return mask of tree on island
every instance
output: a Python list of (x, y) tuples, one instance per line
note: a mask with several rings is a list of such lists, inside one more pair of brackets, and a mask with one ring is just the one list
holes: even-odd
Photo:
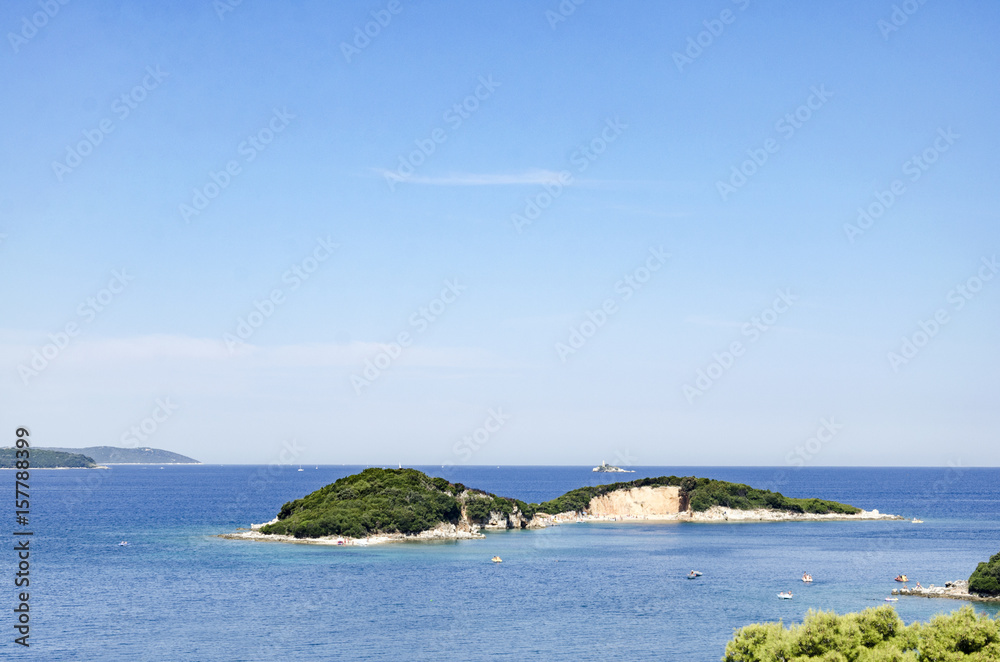
[(985, 615), (977, 615), (970, 605), (950, 614), (938, 614), (927, 624), (915, 623), (907, 627), (891, 606), (886, 605), (844, 615), (810, 610), (803, 623), (786, 628), (779, 622), (753, 624), (737, 630), (725, 651), (724, 662), (805, 662), (809, 660), (820, 660), (824, 662), (928, 662), (991, 661), (1000, 660), (1000, 621)]
[(985, 596), (996, 596), (1000, 595), (1000, 552), (990, 558), (988, 562), (980, 562), (975, 570), (970, 577), (968, 589), (970, 593)]

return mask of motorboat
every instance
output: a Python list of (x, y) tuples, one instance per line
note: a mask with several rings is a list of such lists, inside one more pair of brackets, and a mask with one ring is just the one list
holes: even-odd
[(776, 595), (781, 599), (792, 599), (793, 597), (793, 593), (789, 591), (782, 591), (784, 592), (780, 592)]
[(806, 573), (803, 573), (802, 580), (802, 581), (806, 583), (810, 583), (813, 582), (813, 578), (810, 574)]
[(129, 543), (126, 541), (120, 541), (119, 544), (119, 546), (127, 546)]
[(923, 520), (917, 518), (913, 518), (911, 521), (911, 523), (916, 524), (923, 523)]
[(694, 579), (698, 577), (702, 576), (702, 573), (698, 571), (692, 570), (687, 576), (686, 575), (687, 579)]
[(502, 561), (501, 557), (497, 556), (495, 556), (490, 560), (494, 563), (501, 563)]
[(886, 597), (884, 600), (884, 601), (889, 602), (898, 602), (898, 598), (896, 597)]
[(900, 574), (895, 577), (894, 580), (898, 582), (908, 582), (908, 576), (904, 574)]

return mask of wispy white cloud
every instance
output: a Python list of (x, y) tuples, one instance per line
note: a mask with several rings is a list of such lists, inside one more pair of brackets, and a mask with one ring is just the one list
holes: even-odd
[[(231, 351), (222, 339), (197, 338), (178, 335), (157, 334), (120, 338), (107, 338), (75, 341), (48, 361), (54, 365), (97, 370), (129, 366), (140, 370), (143, 363), (167, 361), (176, 366), (192, 362), (202, 365), (214, 364), (238, 369), (245, 368), (353, 367), (363, 366), (365, 360), (386, 350), (387, 345), (376, 342), (327, 343), (305, 343), (270, 346), (235, 344)], [(414, 368), (502, 369), (511, 367), (511, 363), (483, 349), (471, 347), (442, 347), (412, 346), (404, 349), (398, 360), (399, 366)], [(16, 366), (21, 364), (31, 367), (32, 351), (40, 348), (22, 343), (0, 341), (0, 363)]]
[(724, 320), (698, 315), (688, 315), (683, 320), (684, 323), (702, 326), (729, 328), (738, 328), (742, 326), (743, 322)]
[(401, 183), (429, 185), (436, 186), (496, 186), (519, 185), (540, 185), (560, 181), (560, 172), (541, 169), (532, 169), (517, 173), (452, 173), (440, 176), (414, 176), (402, 177), (394, 171), (383, 169), (374, 169), (381, 176), (396, 180)]

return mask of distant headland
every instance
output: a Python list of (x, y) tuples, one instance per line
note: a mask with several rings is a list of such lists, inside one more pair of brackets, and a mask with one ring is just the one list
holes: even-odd
[(92, 446), (94, 447), (76, 448), (46, 447), (32, 450), (32, 456), (40, 450), (53, 451), (67, 453), (84, 454), (100, 464), (202, 464), (199, 461), (170, 451), (148, 447), (124, 448), (108, 446)]
[[(60, 451), (49, 449), (34, 448), (29, 450), (28, 461), (31, 469), (68, 468), (99, 468), (97, 463), (92, 457), (79, 453)], [(16, 456), (18, 449), (11, 447), (0, 448), (0, 468), (7, 469), (18, 468), (16, 462), (25, 460), (25, 458)]]
[(484, 529), (536, 529), (567, 522), (649, 520), (693, 522), (770, 521), (881, 520), (902, 518), (827, 500), (790, 498), (774, 492), (707, 478), (666, 476), (575, 489), (555, 499), (538, 504), (502, 497), (411, 469), (369, 469), (341, 479), (302, 498), (284, 504), (273, 521), (219, 537), (269, 541), (348, 545), (410, 540), (482, 538)]

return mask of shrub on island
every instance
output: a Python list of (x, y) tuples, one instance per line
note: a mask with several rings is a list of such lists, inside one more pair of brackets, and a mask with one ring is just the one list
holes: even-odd
[(1000, 552), (990, 558), (988, 562), (980, 562), (977, 567), (969, 578), (969, 582), (968, 589), (970, 593), (985, 596), (1000, 596)]
[(915, 623), (907, 627), (891, 606), (886, 605), (844, 615), (810, 610), (803, 623), (784, 628), (781, 622), (751, 624), (738, 630), (725, 649), (724, 662), (804, 662), (808, 660), (821, 660), (825, 662), (940, 662), (966, 660), (1000, 660), (1000, 621), (985, 615), (977, 615), (970, 605), (950, 614), (939, 614), (926, 624)]

